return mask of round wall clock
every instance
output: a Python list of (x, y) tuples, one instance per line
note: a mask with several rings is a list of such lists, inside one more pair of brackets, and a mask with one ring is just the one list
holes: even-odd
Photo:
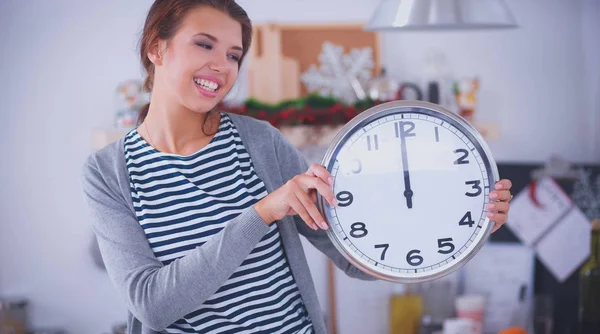
[(485, 205), (489, 200), (490, 189), (499, 178), (496, 164), (483, 138), (471, 124), (459, 116), (435, 104), (419, 101), (394, 101), (375, 106), (361, 113), (345, 125), (334, 138), (323, 159), (323, 163), (334, 179), (333, 190), (339, 205), (332, 207), (319, 195), (318, 206), (330, 227), (327, 231), (329, 237), (344, 256), (361, 270), (377, 278), (400, 283), (413, 283), (433, 280), (454, 272), (472, 258), (487, 240), (494, 224), (486, 215)]

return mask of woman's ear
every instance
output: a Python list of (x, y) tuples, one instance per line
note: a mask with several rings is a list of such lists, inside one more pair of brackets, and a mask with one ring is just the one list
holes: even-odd
[(152, 46), (149, 50), (147, 54), (148, 57), (152, 63), (156, 66), (161, 66), (163, 63), (163, 59), (164, 53), (166, 49), (166, 42), (161, 40), (160, 40)]

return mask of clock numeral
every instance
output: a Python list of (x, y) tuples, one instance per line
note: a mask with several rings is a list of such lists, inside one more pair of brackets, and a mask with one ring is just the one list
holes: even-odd
[(386, 252), (389, 247), (389, 244), (380, 244), (373, 246), (377, 249), (379, 248), (383, 248), (383, 250), (380, 259), (381, 261), (385, 260), (385, 256)]
[(455, 153), (461, 153), (462, 155), (455, 161), (454, 162), (455, 165), (465, 164), (469, 164), (469, 160), (467, 160), (467, 159), (469, 152), (467, 149), (458, 149), (453, 152)]
[(356, 164), (356, 167), (350, 171), (354, 174), (357, 174), (361, 172), (362, 170), (362, 164), (360, 160), (358, 159), (353, 159), (352, 162)]
[(350, 235), (355, 238), (361, 238), (367, 235), (368, 233), (367, 229), (365, 224), (361, 222), (356, 222), (351, 225), (351, 228)]
[(439, 132), (438, 127), (435, 127), (435, 138), (436, 142), (439, 142)]
[(417, 254), (420, 254), (420, 250), (412, 250), (407, 254), (406, 259), (408, 263), (409, 264), (413, 266), (418, 266), (423, 263), (424, 259), (419, 255)]
[[(378, 150), (379, 149), (378, 144), (378, 137), (377, 135), (373, 135), (373, 140), (371, 138), (372, 138), (371, 135), (367, 135), (367, 145), (368, 151), (372, 151), (372, 147), (374, 147), (374, 150)], [(373, 145), (370, 143), (373, 141)]]
[[(441, 238), (443, 239), (438, 239), (438, 249), (439, 247), (438, 253), (443, 254), (448, 254), (452, 253), (455, 249), (455, 247), (452, 242), (454, 240), (451, 238)], [(442, 248), (449, 248), (444, 250)]]
[(407, 137), (416, 136), (416, 134), (412, 132), (415, 128), (415, 123), (410, 121), (400, 121), (402, 122), (397, 122), (393, 125), (395, 125), (395, 130), (396, 138), (400, 138), (401, 137), (405, 138)]
[(482, 193), (481, 182), (480, 180), (474, 180), (472, 181), (466, 181), (465, 184), (468, 185), (472, 185), (472, 189), (476, 189), (475, 193), (471, 193), (467, 192), (464, 194), (470, 197), (475, 197), (481, 194)]
[(353, 194), (348, 191), (340, 191), (336, 196), (337, 201), (338, 199), (338, 206), (342, 207), (346, 207), (352, 204), (353, 200)]
[(475, 222), (472, 218), (471, 211), (468, 211), (459, 222), (459, 226), (467, 225), (470, 227), (472, 227), (475, 223)]

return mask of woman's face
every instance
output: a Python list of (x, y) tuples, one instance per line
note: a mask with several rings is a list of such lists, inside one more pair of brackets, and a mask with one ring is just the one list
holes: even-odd
[(159, 49), (166, 48), (161, 54), (160, 66), (155, 66), (155, 80), (163, 80), (162, 84), (154, 86), (163, 88), (169, 97), (193, 112), (206, 112), (212, 109), (228, 92), (234, 84), (238, 74), (238, 66), (242, 53), (242, 33), (241, 24), (222, 12), (211, 7), (202, 6), (189, 12), (176, 34), (168, 43), (160, 42)]

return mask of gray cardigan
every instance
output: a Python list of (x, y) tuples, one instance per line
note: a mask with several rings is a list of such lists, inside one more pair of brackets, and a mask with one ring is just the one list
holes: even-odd
[[(205, 300), (211, 296), (245, 259), (267, 231), (268, 227), (252, 207), (247, 208), (210, 241), (181, 258), (165, 266), (154, 255), (135, 214), (130, 191), (130, 183), (124, 155), (124, 137), (91, 155), (83, 166), (82, 175), (82, 187), (90, 213), (91, 223), (109, 276), (128, 308), (128, 333), (144, 334), (157, 333), (194, 310)], [(253, 162), (256, 172), (270, 193), (298, 174), (304, 173), (308, 167), (306, 159), (278, 130), (267, 122), (258, 120), (248, 116), (229, 114)], [(287, 217), (277, 222), (286, 254), (304, 303), (311, 317), (316, 333), (326, 333), (325, 324), (312, 279), (299, 236), (300, 233), (349, 276), (366, 280), (374, 279), (350, 264), (335, 248), (323, 230), (313, 231), (297, 215)]]

